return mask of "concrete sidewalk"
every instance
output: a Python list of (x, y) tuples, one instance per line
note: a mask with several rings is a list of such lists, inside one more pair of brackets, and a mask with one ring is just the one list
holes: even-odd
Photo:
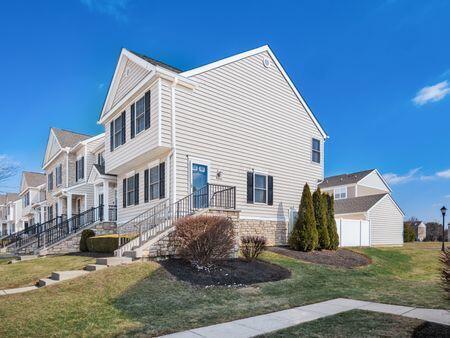
[(168, 335), (161, 337), (180, 338), (191, 338), (208, 337), (221, 338), (230, 337), (237, 338), (252, 337), (283, 329), (306, 322), (332, 315), (356, 309), (399, 315), (423, 320), (446, 325), (450, 325), (450, 312), (446, 310), (426, 309), (377, 303), (341, 298), (336, 299), (267, 314), (210, 326), (189, 330)]

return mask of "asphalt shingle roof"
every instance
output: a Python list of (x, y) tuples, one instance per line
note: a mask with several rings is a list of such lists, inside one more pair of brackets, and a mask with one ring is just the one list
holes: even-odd
[(353, 184), (358, 182), (369, 174), (375, 170), (376, 169), (369, 169), (371, 170), (366, 170), (349, 174), (345, 174), (327, 177), (319, 184), (320, 189), (324, 188), (337, 186), (342, 185)]
[(334, 209), (335, 207), (335, 214), (344, 214), (351, 213), (366, 212), (385, 196), (389, 193), (380, 194), (364, 196), (351, 198), (335, 200)]
[(63, 148), (68, 147), (73, 147), (80, 142), (90, 138), (93, 136), (74, 132), (57, 128), (52, 128), (53, 131), (58, 141)]
[(23, 172), (23, 178), (27, 186), (36, 187), (46, 183), (46, 176), (44, 173), (30, 172)]
[(165, 68), (169, 70), (177, 73), (181, 73), (183, 71), (177, 68), (160, 61), (154, 59), (142, 54), (133, 51), (129, 51), (132, 53), (146, 61), (156, 66), (159, 66)]

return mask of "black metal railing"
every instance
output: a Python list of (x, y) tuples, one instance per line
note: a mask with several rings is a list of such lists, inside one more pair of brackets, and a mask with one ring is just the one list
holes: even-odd
[(236, 187), (213, 184), (207, 184), (207, 185), (172, 204), (167, 200), (160, 203), (118, 227), (119, 243), (119, 248), (116, 252), (117, 255), (122, 255), (124, 251), (131, 249), (134, 243), (130, 242), (130, 237), (139, 237), (139, 246), (156, 234), (172, 226), (173, 223), (180, 218), (192, 215), (202, 209), (209, 208), (236, 209)]

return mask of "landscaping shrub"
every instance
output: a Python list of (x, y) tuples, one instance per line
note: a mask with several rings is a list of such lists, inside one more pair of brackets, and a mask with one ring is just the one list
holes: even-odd
[(327, 206), (326, 202), (321, 193), (320, 188), (316, 188), (318, 189), (313, 193), (313, 199), (314, 211), (318, 236), (318, 244), (317, 249), (321, 250), (324, 249), (328, 249), (330, 245), (329, 234), (328, 236), (327, 217)]
[(136, 237), (131, 235), (124, 235), (112, 234), (110, 235), (103, 235), (91, 237), (87, 239), (87, 245), (89, 252), (102, 253), (112, 253), (119, 248), (119, 243), (120, 239), (125, 239), (125, 243)]
[(241, 251), (243, 255), (247, 261), (251, 261), (257, 258), (261, 253), (264, 249), (266, 245), (266, 238), (262, 236), (254, 236), (248, 235), (250, 236), (245, 236), (241, 237)]
[(403, 234), (403, 238), (404, 242), (411, 242), (415, 241), (415, 232), (414, 228), (412, 224), (408, 222), (405, 222), (404, 225)]
[(327, 203), (327, 220), (328, 232), (330, 241), (330, 244), (328, 248), (330, 250), (336, 250), (339, 246), (339, 236), (337, 231), (337, 227), (334, 212), (334, 198), (333, 196), (328, 194), (324, 194), (324, 198), (326, 199)]
[(175, 227), (175, 236), (179, 250), (180, 256), (190, 262), (195, 266), (206, 267), (212, 265), (213, 261), (224, 259), (229, 257), (235, 244), (235, 236), (233, 226), (233, 222), (228, 218), (216, 216), (208, 216), (191, 216), (183, 218), (177, 221)]
[(442, 267), (441, 277), (442, 283), (444, 289), (447, 294), (447, 296), (450, 300), (450, 251), (447, 247), (444, 252), (441, 253), (441, 255), (440, 260), (443, 266)]
[(289, 238), (289, 246), (295, 250), (306, 251), (310, 251), (316, 248), (318, 243), (318, 237), (311, 193), (308, 184), (306, 183), (303, 190), (297, 219), (292, 232)]
[(82, 231), (80, 241), (79, 248), (81, 252), (88, 252), (89, 250), (87, 244), (87, 239), (95, 236), (95, 232), (91, 229), (86, 229)]

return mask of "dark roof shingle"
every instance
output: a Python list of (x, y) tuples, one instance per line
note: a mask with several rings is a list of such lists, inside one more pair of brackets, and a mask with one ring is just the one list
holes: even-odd
[(183, 71), (177, 68), (160, 61), (154, 59), (142, 54), (133, 51), (129, 51), (132, 53), (146, 61), (156, 66), (159, 66), (165, 68), (169, 70), (177, 73), (181, 73)]
[(334, 205), (335, 210), (335, 214), (344, 214), (351, 213), (366, 212), (385, 196), (389, 193), (380, 194), (364, 196), (351, 198), (335, 200)]
[(52, 128), (53, 131), (58, 141), (63, 148), (68, 147), (73, 147), (80, 142), (90, 138), (93, 136), (74, 132), (57, 128)]
[(376, 169), (369, 169), (371, 170), (366, 170), (349, 174), (345, 174), (327, 177), (318, 185), (321, 189), (329, 187), (339, 186), (340, 185), (353, 184), (358, 182), (369, 174), (375, 170)]
[(46, 183), (46, 176), (44, 173), (30, 172), (23, 172), (23, 178), (28, 187), (37, 187), (41, 185)]

